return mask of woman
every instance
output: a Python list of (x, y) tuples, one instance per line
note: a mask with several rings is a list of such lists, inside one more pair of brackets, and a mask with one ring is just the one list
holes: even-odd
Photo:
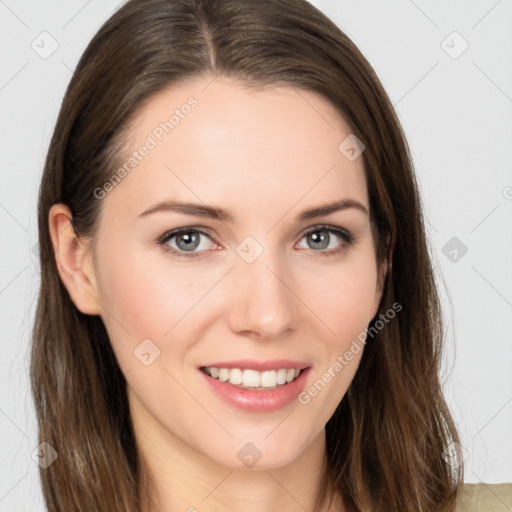
[(79, 62), (65, 96), (48, 153), (40, 191), (39, 216), (41, 287), (34, 333), (31, 373), (41, 439), (58, 452), (56, 460), (40, 473), (48, 510), (162, 511), (179, 510), (454, 511), (462, 479), (457, 433), (442, 394), (438, 373), (442, 341), (441, 313), (427, 247), (419, 198), (407, 143), (391, 104), (372, 68), (347, 36), (310, 4), (302, 1), (196, 0), (132, 0), (119, 9), (96, 34)]

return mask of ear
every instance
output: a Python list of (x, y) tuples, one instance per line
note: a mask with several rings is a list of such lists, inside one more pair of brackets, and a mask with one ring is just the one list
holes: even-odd
[(374, 318), (378, 311), (387, 278), (391, 275), (392, 267), (392, 251), (393, 250), (389, 249), (386, 259), (378, 266), (377, 273), (377, 280), (375, 294), (375, 298), (374, 303), (372, 309), (372, 318)]
[(72, 223), (72, 214), (66, 205), (59, 203), (52, 206), (49, 212), (49, 230), (54, 252), (56, 264), (60, 277), (76, 307), (84, 314), (99, 315), (102, 310), (98, 299), (98, 293), (93, 264), (92, 251), (89, 242), (77, 236)]

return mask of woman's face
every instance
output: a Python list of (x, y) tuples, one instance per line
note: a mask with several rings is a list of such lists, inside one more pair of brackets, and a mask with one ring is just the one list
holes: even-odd
[[(128, 164), (96, 194), (101, 202), (101, 217), (92, 248), (96, 296), (117, 359), (127, 380), (131, 410), (138, 435), (170, 440), (228, 467), (277, 467), (292, 462), (323, 434), (324, 427), (345, 394), (359, 364), (364, 330), (376, 312), (381, 297), (362, 158), (350, 138), (350, 129), (329, 103), (316, 94), (285, 86), (249, 91), (240, 83), (220, 77), (211, 82), (211, 77), (185, 82), (152, 98), (135, 118), (121, 166)], [(295, 377), (294, 369), (303, 370), (295, 382), (281, 384), (283, 379)], [(322, 212), (316, 209), (337, 203), (343, 207)], [(209, 371), (221, 379), (206, 375), (204, 368), (223, 368)]]

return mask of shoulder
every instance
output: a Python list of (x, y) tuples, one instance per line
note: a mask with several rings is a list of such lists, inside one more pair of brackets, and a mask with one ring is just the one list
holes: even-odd
[(512, 509), (512, 483), (496, 484), (491, 484), (480, 483), (476, 484), (464, 484), (461, 493), (457, 502), (456, 512), (510, 512)]

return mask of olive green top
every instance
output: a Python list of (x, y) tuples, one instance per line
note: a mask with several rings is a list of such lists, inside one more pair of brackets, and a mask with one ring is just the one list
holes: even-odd
[(512, 512), (512, 483), (496, 484), (490, 484), (480, 483), (478, 484), (465, 484), (461, 493), (456, 510), (458, 512)]

